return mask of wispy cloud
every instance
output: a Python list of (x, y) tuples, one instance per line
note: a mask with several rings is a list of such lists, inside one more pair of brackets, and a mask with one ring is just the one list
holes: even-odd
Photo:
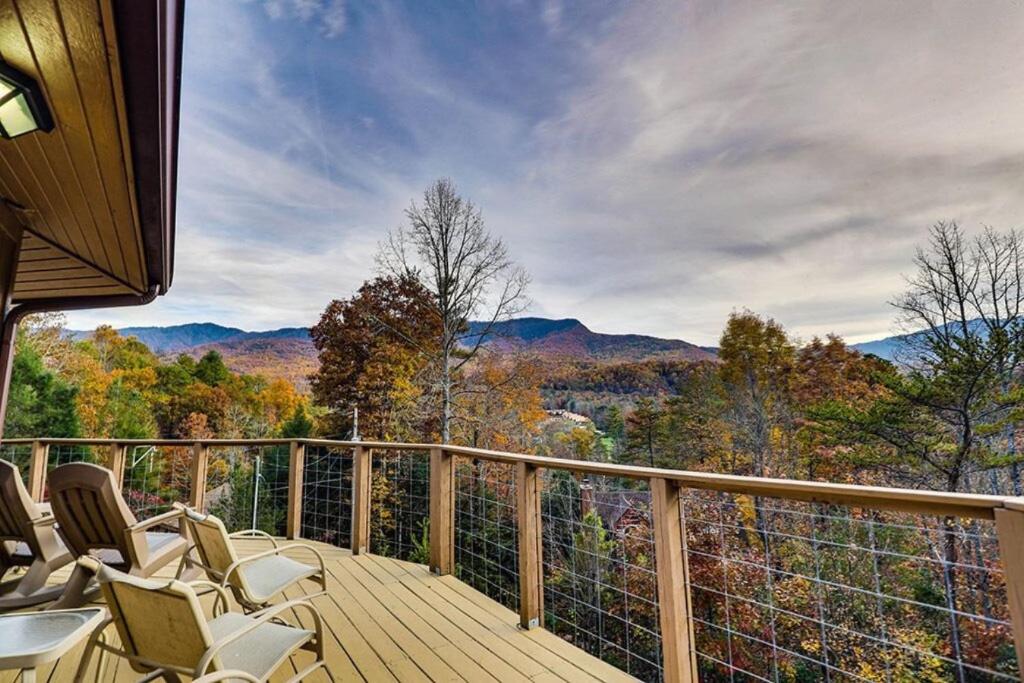
[(729, 311), (743, 307), (770, 313), (805, 337), (835, 331), (858, 339), (887, 333), (892, 318), (885, 302), (900, 288), (914, 249), (933, 220), (956, 218), (969, 227), (1019, 225), (1024, 212), (1024, 82), (1019, 77), (1024, 15), (1014, 3), (959, 4), (914, 2), (841, 5), (813, 3), (619, 2), (444, 5), (281, 0), (261, 3), (194, 3), (188, 7), (176, 285), (160, 305), (138, 311), (75, 315), (77, 319), (185, 320), (207, 317), (247, 327), (309, 323), (330, 297), (347, 295), (371, 273), (375, 242), (402, 218), (402, 208), (434, 177), (450, 175), (483, 209), (490, 226), (533, 274), (536, 313), (579, 317), (601, 330), (648, 332), (713, 344)]

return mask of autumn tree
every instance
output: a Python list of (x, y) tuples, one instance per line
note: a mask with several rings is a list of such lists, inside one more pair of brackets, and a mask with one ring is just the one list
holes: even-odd
[(450, 442), (453, 411), (461, 385), (460, 372), (476, 355), (493, 333), (495, 325), (524, 309), (528, 275), (509, 258), (505, 244), (486, 230), (482, 214), (472, 202), (461, 196), (451, 179), (441, 179), (432, 184), (424, 193), (422, 206), (414, 201), (406, 212), (408, 224), (391, 233), (381, 248), (378, 259), (383, 271), (394, 277), (415, 279), (430, 295), (432, 320), (437, 326), (438, 333), (434, 343), (423, 350), (430, 354), (440, 397), (440, 430), (443, 443)]
[(768, 476), (772, 470), (784, 465), (784, 460), (788, 454), (788, 444), (779, 441), (790, 431), (792, 417), (789, 392), (796, 349), (781, 325), (774, 320), (747, 311), (730, 315), (720, 341), (719, 356), (721, 363), (719, 373), (729, 404), (730, 418), (734, 426), (732, 444), (739, 456), (749, 462), (749, 472), (756, 476)]
[(626, 417), (626, 443), (624, 449), (624, 456), (630, 463), (647, 465), (654, 467), (657, 463), (656, 459), (657, 447), (660, 441), (663, 414), (661, 407), (650, 398), (644, 397), (638, 400), (636, 408)]
[(359, 408), (360, 435), (372, 438), (384, 438), (402, 433), (423, 435), (424, 422), (416, 409), (424, 392), (429, 354), (440, 334), (432, 297), (412, 274), (397, 276), (381, 276), (364, 284), (353, 298), (332, 301), (310, 333), (319, 356), (320, 367), (310, 378), (314, 399), (328, 410), (324, 418), (324, 431), (332, 435), (347, 435), (352, 431), (352, 408)]

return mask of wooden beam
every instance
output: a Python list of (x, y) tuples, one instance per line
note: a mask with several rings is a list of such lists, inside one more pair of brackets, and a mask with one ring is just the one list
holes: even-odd
[(123, 488), (127, 452), (128, 446), (121, 443), (115, 442), (110, 445), (107, 460), (107, 467), (113, 472), (118, 489)]
[(1018, 662), (1024, 662), (1024, 511), (1008, 509), (996, 509), (995, 520), (1000, 556), (1005, 575), (1007, 597), (1016, 653)]
[(192, 486), (189, 503), (191, 507), (200, 512), (204, 512), (206, 486), (208, 462), (208, 448), (205, 444), (197, 442), (192, 445), (193, 453), (191, 467), (191, 482)]
[(684, 552), (681, 502), (678, 485), (661, 478), (650, 479), (652, 495), (658, 602), (661, 632), (664, 679), (667, 683), (694, 683), (698, 681), (696, 661), (693, 655), (693, 637), (688, 578)]
[(543, 625), (543, 555), (540, 484), (539, 468), (524, 462), (516, 464), (516, 493), (520, 592), (520, 624), (522, 628), (529, 629)]
[(431, 448), (430, 453), (430, 533), (429, 537), (430, 547), (429, 559), (431, 572), (441, 575), (451, 574), (454, 569), (454, 457), (442, 448)]
[(362, 446), (355, 446), (353, 453), (353, 475), (351, 550), (353, 554), (368, 552), (369, 548), (371, 501), (371, 489), (372, 455), (370, 450)]
[(30, 495), (34, 501), (39, 502), (43, 500), (45, 488), (45, 479), (47, 471), (49, 452), (50, 447), (48, 443), (37, 440), (32, 442), (31, 449), (31, 456), (28, 479), (28, 487)]
[(304, 478), (303, 474), (305, 461), (305, 445), (294, 441), (290, 445), (288, 484), (287, 537), (292, 540), (301, 537), (302, 517), (302, 498)]

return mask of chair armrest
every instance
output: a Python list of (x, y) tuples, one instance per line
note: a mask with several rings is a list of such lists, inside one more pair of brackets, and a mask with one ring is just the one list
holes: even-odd
[[(183, 512), (177, 509), (173, 509), (166, 512), (138, 522), (127, 530), (130, 534), (135, 534), (139, 532), (144, 532), (153, 527), (168, 523), (173, 520), (181, 520), (183, 517)], [(179, 528), (183, 526), (179, 522)]]
[(194, 678), (198, 679), (205, 675), (210, 664), (224, 647), (274, 619), (284, 611), (292, 609), (304, 609), (309, 612), (314, 621), (316, 642), (321, 644), (323, 631), (321, 615), (314, 605), (306, 600), (293, 600), (272, 606), (251, 614), (253, 620), (241, 628), (217, 640), (204, 654), (196, 668)]
[(29, 521), (29, 525), (34, 528), (51, 527), (55, 526), (56, 522), (56, 518), (48, 514)]
[(283, 554), (287, 550), (299, 548), (311, 551), (316, 556), (322, 576), (326, 577), (325, 559), (320, 551), (308, 544), (295, 543), (277, 547), (242, 558), (233, 563), (225, 570), (221, 586), (228, 586), (232, 577), (240, 567), (250, 562), (270, 556)]
[[(230, 605), (228, 593), (223, 587), (214, 582), (201, 579), (195, 579), (186, 583), (193, 588), (199, 587), (212, 589), (217, 595), (217, 599), (214, 604), (214, 617), (225, 612), (229, 611)], [(217, 605), (221, 605), (221, 612), (217, 613)], [(197, 596), (205, 595), (207, 593), (199, 593), (197, 590)]]
[(258, 537), (270, 541), (274, 548), (278, 547), (277, 541), (273, 536), (268, 533), (258, 529), (248, 529), (239, 531), (229, 534), (229, 538), (235, 539), (235, 538)]
[(193, 680), (193, 683), (214, 683), (218, 681), (233, 680), (242, 680), (251, 683), (260, 683), (259, 679), (248, 673), (240, 670), (230, 670), (230, 669), (207, 674)]

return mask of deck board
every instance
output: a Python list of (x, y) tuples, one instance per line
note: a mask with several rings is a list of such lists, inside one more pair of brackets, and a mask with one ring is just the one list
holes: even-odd
[[(520, 683), (555, 683), (559, 681), (631, 681), (636, 680), (541, 628), (527, 632), (518, 628), (518, 615), (453, 577), (436, 577), (424, 566), (374, 555), (352, 556), (349, 551), (318, 543), (312, 544), (324, 555), (329, 575), (328, 594), (311, 599), (324, 618), (327, 660), (338, 681), (394, 682), (505, 681)], [(128, 682), (140, 678), (121, 658), (106, 656), (103, 679), (95, 676), (99, 658), (94, 656), (86, 681)], [(40, 669), (38, 680), (53, 683), (70, 683), (83, 651), (77, 647), (54, 665)], [(282, 681), (309, 661), (311, 655), (302, 653), (271, 680)], [(266, 549), (266, 541), (245, 539), (236, 542), (242, 556)], [(286, 599), (299, 599), (316, 589), (312, 583), (288, 590)], [(0, 683), (14, 682), (18, 671), (0, 671)], [(312, 625), (308, 614), (298, 613), (293, 617), (306, 627)], [(114, 643), (118, 638), (111, 627), (108, 636)], [(309, 680), (328, 680), (320, 672)], [(66, 569), (54, 578), (64, 578)], [(172, 568), (159, 575), (170, 575)]]

